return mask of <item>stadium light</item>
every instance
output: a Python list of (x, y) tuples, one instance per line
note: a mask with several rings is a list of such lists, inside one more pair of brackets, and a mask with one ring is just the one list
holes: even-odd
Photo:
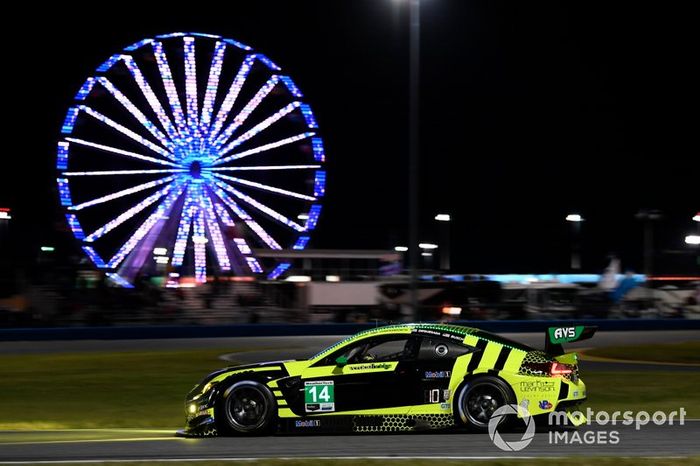
[(698, 212), (692, 219), (693, 221), (700, 222), (700, 212)]
[(584, 220), (580, 214), (568, 214), (566, 217), (566, 221), (573, 222), (580, 222), (584, 221)]
[(55, 248), (51, 246), (41, 246), (40, 249), (43, 252), (54, 252), (55, 250)]
[(451, 216), (448, 214), (438, 214), (433, 218), (438, 221), (447, 222), (451, 221)]
[(439, 248), (437, 244), (427, 243), (420, 243), (419, 246), (420, 249), (431, 250)]
[(287, 278), (286, 281), (291, 282), (308, 282), (312, 281), (310, 276), (298, 275), (292, 275)]
[(685, 243), (689, 245), (700, 245), (700, 235), (689, 235), (685, 237)]
[(442, 309), (442, 313), (448, 315), (456, 316), (460, 315), (462, 311), (462, 307), (450, 306), (444, 306)]
[(397, 252), (404, 252), (408, 251), (408, 247), (404, 246), (397, 246), (393, 249)]
[(10, 214), (11, 210), (12, 209), (6, 208), (0, 208), (0, 220), (9, 220), (12, 218)]

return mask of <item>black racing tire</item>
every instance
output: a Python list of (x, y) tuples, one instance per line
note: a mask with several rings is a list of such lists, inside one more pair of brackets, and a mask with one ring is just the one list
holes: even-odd
[(264, 435), (273, 433), (276, 427), (277, 413), (277, 406), (274, 396), (268, 387), (256, 381), (250, 380), (239, 380), (230, 384), (218, 397), (215, 407), (215, 418), (218, 434), (223, 435)]
[[(461, 385), (454, 400), (454, 410), (458, 423), (476, 432), (487, 432), (490, 418), (494, 411), (502, 406), (516, 403), (515, 397), (509, 385), (500, 378), (492, 376), (478, 376), (467, 381)], [(499, 424), (507, 420), (510, 416), (504, 416), (500, 419)]]

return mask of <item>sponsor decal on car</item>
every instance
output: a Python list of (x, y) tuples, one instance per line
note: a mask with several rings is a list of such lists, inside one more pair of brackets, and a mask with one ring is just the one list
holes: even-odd
[(433, 379), (450, 378), (451, 374), (451, 371), (447, 370), (447, 371), (442, 370), (444, 371), (425, 371), (424, 376), (425, 379)]
[(346, 367), (351, 371), (363, 370), (380, 369), (386, 370), (391, 369), (392, 365), (387, 363), (373, 363), (369, 364), (353, 364)]
[(547, 400), (541, 400), (539, 403), (539, 405), (540, 409), (547, 410), (552, 408), (554, 406)]
[(564, 327), (550, 328), (548, 329), (550, 341), (555, 344), (560, 344), (562, 343), (576, 341), (580, 337), (583, 332), (584, 328), (583, 326), (573, 326), (571, 327)]
[(448, 401), (452, 392), (448, 389), (442, 389), (436, 388), (434, 389), (425, 390), (424, 395), (424, 401), (427, 403), (439, 403)]
[(522, 392), (530, 392), (537, 391), (548, 392), (552, 392), (556, 390), (556, 383), (553, 381), (523, 381), (525, 382), (520, 382), (519, 387)]
[(295, 422), (295, 427), (319, 427), (321, 422), (319, 421), (321, 420), (298, 420), (296, 421)]
[(335, 411), (334, 392), (334, 381), (306, 381), (304, 388), (305, 412), (331, 412)]

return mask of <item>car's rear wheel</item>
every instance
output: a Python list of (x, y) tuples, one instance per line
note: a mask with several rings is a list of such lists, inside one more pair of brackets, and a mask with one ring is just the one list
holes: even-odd
[[(502, 406), (515, 403), (514, 397), (510, 388), (504, 381), (496, 377), (488, 376), (481, 376), (473, 379), (465, 383), (461, 388), (456, 399), (457, 414), (463, 424), (477, 431), (487, 431), (489, 422), (494, 412)], [(500, 419), (499, 423), (505, 421), (505, 416)]]
[(224, 391), (217, 403), (215, 417), (219, 433), (226, 435), (258, 435), (270, 433), (274, 430), (276, 415), (276, 404), (273, 394), (266, 386), (256, 381), (245, 380), (233, 383)]

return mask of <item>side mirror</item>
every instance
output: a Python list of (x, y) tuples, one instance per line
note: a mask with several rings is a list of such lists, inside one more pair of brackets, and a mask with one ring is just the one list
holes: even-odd
[(335, 361), (337, 366), (342, 367), (346, 365), (347, 365), (348, 361), (347, 357), (343, 356), (339, 356)]

